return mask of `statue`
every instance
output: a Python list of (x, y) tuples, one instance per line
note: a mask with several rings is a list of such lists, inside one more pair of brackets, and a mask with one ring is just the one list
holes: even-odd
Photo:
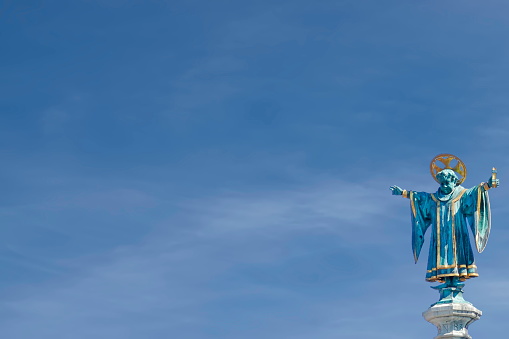
[(445, 291), (461, 291), (463, 281), (478, 276), (467, 228), (470, 227), (475, 239), (476, 248), (479, 253), (483, 251), (488, 240), (491, 226), (491, 217), (488, 190), (499, 186), (499, 181), (496, 177), (496, 168), (492, 169), (492, 175), (487, 181), (468, 189), (461, 186), (467, 175), (466, 167), (460, 159), (450, 154), (440, 154), (433, 159), (430, 166), (431, 174), (440, 185), (436, 193), (417, 192), (404, 190), (397, 186), (390, 186), (393, 195), (400, 195), (410, 200), (412, 228), (412, 245), (415, 262), (417, 262), (423, 244), (425, 231), (431, 227), (431, 233), (426, 278), (427, 282), (442, 282), (442, 285), (431, 287), (440, 290), (443, 299)]

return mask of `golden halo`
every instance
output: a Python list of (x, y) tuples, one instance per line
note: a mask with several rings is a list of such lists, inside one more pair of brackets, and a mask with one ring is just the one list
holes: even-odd
[[(457, 157), (451, 154), (439, 154), (433, 158), (430, 164), (430, 170), (431, 174), (435, 181), (439, 182), (436, 177), (439, 172), (445, 169), (451, 169), (457, 174), (459, 179), (457, 183), (458, 185), (464, 182), (467, 176), (467, 170), (465, 164)], [(440, 166), (436, 163), (441, 162)]]

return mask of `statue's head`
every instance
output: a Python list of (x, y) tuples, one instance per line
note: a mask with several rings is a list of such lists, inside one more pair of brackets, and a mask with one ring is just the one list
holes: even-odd
[(457, 175), (453, 170), (449, 169), (445, 169), (436, 174), (436, 178), (437, 180), (440, 184), (440, 189), (444, 194), (448, 194), (452, 192), (454, 188), (458, 185), (458, 181), (459, 179)]

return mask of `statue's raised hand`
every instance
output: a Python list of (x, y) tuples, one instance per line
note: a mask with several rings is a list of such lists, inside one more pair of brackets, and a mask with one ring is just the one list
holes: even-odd
[(402, 195), (403, 191), (400, 187), (393, 185), (395, 186), (391, 186), (390, 188), (392, 192), (392, 195)]
[(499, 186), (500, 184), (500, 183), (499, 179), (495, 179), (491, 178), (487, 181), (488, 186), (491, 188), (495, 188)]
[(499, 186), (499, 181), (497, 178), (497, 171), (495, 167), (493, 167), (492, 170), (492, 174), (490, 178), (489, 180), (488, 178), (487, 184), (489, 187), (490, 188), (495, 188)]

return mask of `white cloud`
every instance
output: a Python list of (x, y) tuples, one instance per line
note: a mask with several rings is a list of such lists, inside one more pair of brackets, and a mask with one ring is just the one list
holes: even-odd
[[(159, 329), (175, 336), (191, 327), (207, 326), (207, 316), (201, 312), (208, 304), (224, 299), (255, 295), (289, 301), (301, 298), (289, 288), (240, 280), (236, 285), (227, 279), (232, 275), (243, 277), (238, 268), (253, 265), (272, 265), (300, 256), (306, 257), (311, 249), (303, 247), (299, 252), (288, 253), (279, 245), (292, 242), (295, 235), (312, 234), (319, 228), (337, 239), (338, 247), (360, 243), (373, 242), (372, 236), (379, 238), (383, 233), (376, 221), (384, 212), (390, 199), (376, 200), (379, 194), (359, 186), (336, 182), (302, 189), (297, 192), (274, 192), (256, 195), (238, 194), (216, 199), (189, 201), (183, 205), (183, 212), (192, 214), (183, 219), (173, 218), (157, 222), (165, 227), (150, 235), (140, 243), (120, 248), (92, 259), (66, 260), (66, 266), (71, 265), (75, 275), (18, 290), (17, 295), (11, 297), (11, 301), (3, 303), (0, 311), (11, 312), (15, 317), (4, 324), (4, 332), (11, 338), (31, 338), (36, 332), (40, 338), (56, 335), (79, 339), (91, 336), (115, 338), (135, 338), (134, 333)], [(366, 237), (368, 231), (374, 233)]]

